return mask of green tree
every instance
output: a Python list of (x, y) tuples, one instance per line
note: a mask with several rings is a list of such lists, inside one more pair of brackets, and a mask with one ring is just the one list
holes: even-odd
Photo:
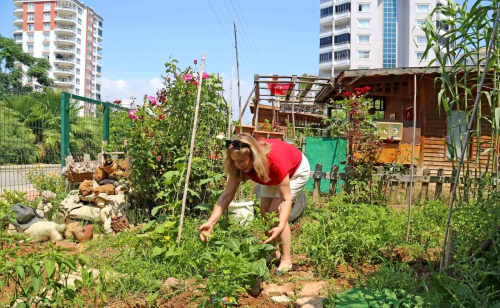
[[(43, 58), (36, 58), (24, 52), (23, 51), (21, 46), (17, 45), (13, 39), (6, 38), (0, 35), (0, 93), (16, 93), (30, 91), (34, 88), (23, 85), (22, 81), (24, 77), (32, 77), (37, 87), (49, 87), (53, 86), (53, 80), (48, 77), (48, 73), (51, 68), (49, 61)], [(17, 61), (27, 67), (26, 73), (21, 66), (16, 66)]]

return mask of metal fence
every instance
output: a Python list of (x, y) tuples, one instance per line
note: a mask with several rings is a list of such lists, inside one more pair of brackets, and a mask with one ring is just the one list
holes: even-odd
[[(36, 197), (37, 193), (29, 179), (34, 174), (46, 173), (59, 174), (65, 157), (70, 154), (78, 161), (85, 154), (90, 154), (93, 160), (97, 160), (97, 155), (103, 150), (122, 150), (125, 131), (123, 125), (130, 125), (127, 115), (128, 109), (118, 106), (66, 93), (59, 93), (51, 90), (42, 92), (31, 92), (8, 94), (0, 94), (0, 195), (6, 190), (18, 190), (26, 192), (29, 197)], [(115, 135), (109, 136), (112, 131)]]

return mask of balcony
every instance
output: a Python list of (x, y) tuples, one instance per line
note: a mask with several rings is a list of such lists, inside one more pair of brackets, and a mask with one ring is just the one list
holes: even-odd
[(94, 44), (96, 45), (98, 51), (101, 51), (103, 49), (101, 45), (98, 43)]
[(335, 67), (340, 67), (349, 66), (350, 60), (350, 58), (348, 57), (344, 58), (339, 58), (334, 61), (334, 63)]
[(343, 42), (335, 43), (335, 51), (345, 50), (346, 49), (350, 49), (350, 43), (349, 41), (345, 41)]
[(319, 64), (319, 68), (322, 69), (322, 68), (324, 69), (331, 68), (332, 64), (332, 61), (330, 60), (328, 61), (320, 61)]
[(12, 32), (15, 34), (22, 34), (23, 32), (23, 28), (21, 27), (15, 27), (14, 31)]
[(101, 35), (97, 35), (97, 40), (98, 42), (102, 42), (103, 41), (103, 37)]
[(330, 45), (320, 45), (319, 52), (321, 54), (327, 52), (331, 52), (332, 50), (332, 44), (328, 44)]
[(97, 60), (101, 60), (102, 58), (102, 52), (98, 52), (97, 55)]
[(333, 1), (331, 0), (320, 0), (320, 9), (333, 5)]
[(331, 28), (324, 28), (320, 29), (320, 39), (321, 37), (332, 36), (333, 34), (333, 29)]
[(102, 77), (102, 72), (97, 71), (96, 73), (96, 77)]
[(63, 67), (73, 67), (75, 64), (75, 60), (76, 59), (67, 57), (68, 58), (60, 57), (55, 57), (53, 61), (53, 63), (59, 65)]
[(23, 25), (23, 19), (21, 18), (15, 18), (13, 22), (13, 25), (16, 27), (22, 27)]
[(16, 34), (18, 35), (14, 35), (14, 37), (13, 37), (16, 42), (18, 42), (22, 43), (23, 39), (23, 35), (21, 34)]
[(347, 26), (335, 27), (335, 35), (339, 35), (347, 33), (350, 33), (350, 27), (349, 25), (345, 25)]
[(75, 55), (75, 49), (73, 48), (60, 46), (56, 46), (55, 52), (57, 52), (59, 54), (69, 56), (67, 55), (71, 56)]
[(23, 8), (19, 8), (14, 10), (14, 15), (17, 17), (22, 18), (23, 16), (23, 12), (24, 12)]
[(63, 5), (57, 5), (55, 9), (55, 10), (57, 13), (62, 12), (74, 14), (76, 14), (76, 7)]
[(16, 7), (20, 7), (21, 9), (23, 6), (23, 2), (25, 1), (21, 0), (14, 0), (13, 3)]
[(333, 13), (332, 15), (328, 15), (326, 16), (320, 17), (320, 23), (323, 24), (331, 24), (333, 20)]
[(56, 67), (53, 70), (54, 75), (57, 76), (74, 76), (75, 74), (75, 70), (70, 68)]
[(57, 36), (56, 38), (56, 42), (59, 44), (64, 45), (75, 45), (75, 38), (73, 37), (61, 36)]
[(345, 11), (336, 12), (335, 16), (335, 20), (338, 21), (348, 18), (350, 18), (350, 10), (343, 10)]
[(70, 88), (74, 86), (74, 80), (71, 78), (58, 78), (54, 80), (54, 82), (56, 86), (65, 87), (70, 87)]
[(76, 35), (76, 31), (75, 27), (58, 25), (54, 28), (55, 33), (63, 35)]
[(63, 24), (76, 25), (76, 18), (62, 15), (58, 15), (55, 17), (55, 21), (58, 23)]

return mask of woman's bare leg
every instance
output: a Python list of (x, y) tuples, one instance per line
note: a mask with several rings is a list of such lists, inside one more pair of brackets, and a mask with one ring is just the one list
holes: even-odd
[[(291, 249), (291, 231), (287, 222), (284, 231), (280, 234), (281, 246), (280, 244), (281, 256), (281, 262), (277, 270), (284, 270), (292, 268)], [(280, 211), (280, 207), (281, 199), (277, 197), (272, 200), (272, 202), (269, 208), (269, 212)]]

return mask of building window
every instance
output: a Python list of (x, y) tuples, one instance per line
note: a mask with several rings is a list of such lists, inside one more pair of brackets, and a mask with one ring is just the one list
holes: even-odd
[(423, 20), (416, 20), (416, 26), (421, 27), (424, 25), (425, 21)]
[(91, 63), (89, 62), (86, 63), (86, 68), (90, 70), (91, 68)]
[(81, 44), (81, 39), (79, 37), (77, 40), (78, 45), (79, 44)]
[(34, 34), (28, 34), (28, 42), (33, 42), (34, 40)]
[(417, 60), (420, 61), (427, 61), (427, 57), (424, 57), (424, 52), (416, 52)]
[(359, 12), (370, 12), (371, 9), (370, 4), (359, 4)]
[(320, 18), (322, 18), (333, 15), (333, 6), (331, 7), (325, 8), (320, 10)]
[(100, 31), (99, 29), (98, 34), (101, 38), (103, 33), (101, 30)]
[(45, 23), (43, 24), (44, 30), (45, 31), (50, 31), (51, 30), (50, 23)]
[(43, 48), (44, 52), (49, 52), (50, 50), (50, 44), (43, 44)]
[(428, 40), (427, 41), (427, 37), (423, 36), (418, 36), (417, 39), (417, 44), (427, 44)]
[(359, 19), (358, 22), (358, 27), (361, 28), (370, 28), (371, 26), (371, 20)]
[(78, 57), (76, 61), (78, 65), (79, 64), (81, 63), (81, 62), (79, 58)]
[(44, 33), (44, 41), (50, 41), (50, 33)]
[(87, 70), (86, 75), (87, 79), (90, 79), (90, 72), (88, 71)]
[(88, 30), (92, 31), (92, 23), (89, 23), (88, 26)]
[(51, 19), (51, 13), (44, 13), (44, 21), (50, 21)]
[(90, 12), (88, 15), (89, 20), (90, 19), (92, 19), (92, 14)]
[(88, 33), (88, 40), (92, 40), (92, 34), (90, 33)]
[(89, 42), (87, 42), (87, 48), (90, 49), (91, 49), (91, 43)]
[(417, 13), (429, 13), (429, 5), (427, 4), (423, 5), (425, 4), (417, 4)]
[(99, 21), (99, 27), (103, 28), (101, 27), (103, 27), (103, 22), (101, 21)]
[(92, 79), (95, 80), (96, 79), (96, 75), (94, 74), (92, 74)]
[(96, 49), (95, 45), (93, 48), (94, 53), (95, 52), (97, 52)]
[(78, 18), (78, 24), (81, 25), (82, 23), (82, 19)]
[(348, 48), (347, 50), (337, 51), (334, 54), (334, 60), (336, 61), (349, 59), (350, 57), (350, 51)]
[[(80, 74), (80, 72), (81, 72), (79, 68), (76, 69), (76, 74)], [(79, 84), (79, 79), (77, 79), (78, 81)]]
[(96, 42), (96, 38), (94, 36), (93, 41), (95, 44)]
[(92, 65), (92, 69), (95, 73), (96, 69), (96, 66), (94, 65)]
[(81, 54), (81, 49), (79, 48), (77, 48), (77, 54)]
[(83, 10), (80, 8), (78, 8), (78, 13), (81, 14), (83, 13)]
[(32, 24), (28, 24), (28, 28), (27, 26), (28, 31), (34, 31), (34, 25)]
[(350, 12), (351, 5), (350, 2), (348, 3), (346, 3), (338, 5), (335, 6), (335, 12), (336, 14), (340, 14), (348, 12)]
[(81, 34), (81, 30), (82, 29), (78, 28), (78, 34)]
[(396, 68), (397, 52), (397, 35), (396, 30), (397, 8), (397, 0), (386, 0), (383, 4), (383, 17), (384, 21), (383, 26), (383, 68)]
[(80, 90), (77, 88), (75, 93), (78, 94), (80, 94)]
[(33, 12), (35, 10), (35, 6), (34, 3), (29, 3), (28, 6), (28, 10), (29, 12)]
[(358, 42), (361, 43), (370, 43), (370, 35), (358, 35)]
[(340, 45), (345, 44), (350, 42), (350, 34), (348, 33), (344, 33), (346, 34), (337, 35), (334, 39), (335, 45)]
[[(461, 157), (463, 143), (466, 135), (467, 129), (467, 112), (463, 111), (451, 110), (451, 115), (447, 119), (447, 137), (446, 142), (447, 146), (446, 157), (449, 159), (453, 159), (455, 160)], [(468, 157), (468, 148), (466, 150), (464, 158), (467, 159)], [(454, 147), (449, 145), (454, 145), (455, 149)]]
[(90, 60), (91, 60), (91, 53), (89, 52), (87, 52), (87, 59)]
[(90, 81), (87, 80), (86, 83), (86, 87), (89, 88), (90, 88)]
[(358, 59), (370, 59), (370, 56), (371, 52), (369, 51), (358, 51)]
[(28, 14), (28, 22), (34, 22), (34, 18), (35, 20), (34, 15), (34, 14)]
[(332, 46), (332, 36), (328, 36), (330, 37), (321, 38), (320, 41), (320, 48), (331, 46)]
[(28, 52), (33, 52), (34, 50), (34, 45), (33, 44), (29, 44), (27, 45), (28, 49)]
[(321, 63), (326, 62), (331, 62), (332, 60), (332, 52), (330, 52), (326, 53), (320, 54), (319, 62)]
[(96, 62), (96, 56), (93, 56), (93, 61)]
[[(76, 84), (80, 84), (80, 79), (78, 78), (76, 78)], [(77, 74), (79, 70), (77, 68)]]
[(436, 20), (436, 28), (439, 30), (437, 31), (442, 30), (443, 30), (447, 31), (451, 29), (450, 25), (446, 24), (439, 20)]
[(43, 57), (48, 60), (50, 60), (50, 58), (49, 54), (44, 54)]
[(50, 11), (51, 9), (51, 3), (47, 2), (48, 3), (44, 3), (44, 11)]

